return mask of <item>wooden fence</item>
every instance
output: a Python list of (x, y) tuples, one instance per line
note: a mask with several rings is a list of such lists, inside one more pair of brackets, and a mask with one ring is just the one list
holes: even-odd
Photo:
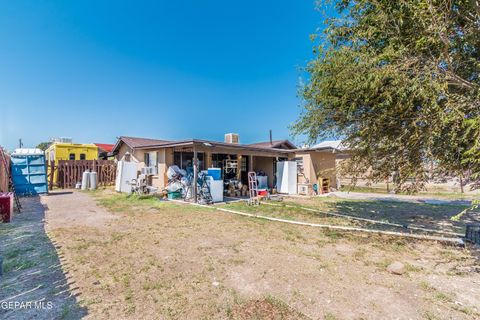
[(7, 166), (9, 169), (10, 167), (10, 158), (3, 149), (4, 148), (0, 147), (0, 192), (8, 192), (9, 190), (9, 171), (5, 169), (4, 163), (4, 159), (6, 160)]
[(83, 173), (88, 170), (97, 172), (98, 182), (98, 186), (106, 186), (115, 184), (116, 170), (116, 163), (112, 160), (59, 160), (56, 166), (53, 161), (49, 163), (49, 172), (48, 177), (50, 190), (55, 186), (61, 188), (74, 188), (77, 183), (81, 182)]

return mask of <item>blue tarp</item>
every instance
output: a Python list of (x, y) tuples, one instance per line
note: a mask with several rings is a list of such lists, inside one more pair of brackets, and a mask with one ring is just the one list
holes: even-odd
[(20, 196), (34, 195), (48, 193), (47, 172), (46, 168), (45, 155), (43, 154), (34, 154), (30, 155), (20, 154), (12, 154), (11, 159), (12, 178), (16, 193)]

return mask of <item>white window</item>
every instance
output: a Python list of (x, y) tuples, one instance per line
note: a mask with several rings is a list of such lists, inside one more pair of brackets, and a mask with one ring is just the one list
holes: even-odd
[(299, 175), (303, 175), (304, 173), (304, 164), (303, 157), (297, 157), (299, 158), (294, 158), (293, 161), (296, 161), (297, 165), (297, 171)]
[(145, 166), (150, 167), (157, 167), (157, 162), (158, 164), (157, 157), (157, 152), (153, 151), (155, 152), (147, 152), (144, 154), (144, 158)]

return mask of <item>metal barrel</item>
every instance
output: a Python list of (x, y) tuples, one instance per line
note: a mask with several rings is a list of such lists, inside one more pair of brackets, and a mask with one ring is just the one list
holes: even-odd
[(89, 185), (90, 190), (94, 190), (97, 189), (97, 176), (98, 178), (97, 172), (90, 172), (89, 176), (90, 178), (90, 187)]
[(82, 176), (81, 189), (83, 190), (87, 190), (89, 188), (90, 182), (90, 173), (88, 171), (84, 171)]

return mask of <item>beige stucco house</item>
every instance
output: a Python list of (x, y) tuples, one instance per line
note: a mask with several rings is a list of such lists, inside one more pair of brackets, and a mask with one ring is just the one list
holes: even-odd
[[(331, 146), (317, 146), (307, 149), (298, 149), (294, 144), (287, 140), (283, 140), (250, 144), (239, 144), (237, 135), (236, 139), (227, 139), (223, 142), (194, 139), (188, 140), (173, 141), (121, 136), (112, 150), (117, 160), (123, 160), (137, 162), (139, 172), (144, 167), (156, 167), (156, 173), (152, 177), (152, 185), (162, 189), (168, 184), (166, 173), (169, 166), (176, 165), (183, 169), (191, 165), (195, 156), (197, 157), (199, 170), (204, 170), (211, 167), (226, 168), (223, 173), (231, 178), (236, 178), (246, 184), (248, 171), (264, 172), (268, 179), (268, 187), (275, 188), (276, 161), (296, 160), (299, 166), (299, 174), (298, 178), (299, 184), (308, 184), (313, 185), (323, 178), (329, 178), (331, 188), (336, 188), (335, 160), (338, 150)], [(229, 167), (233, 167), (229, 173)]]

